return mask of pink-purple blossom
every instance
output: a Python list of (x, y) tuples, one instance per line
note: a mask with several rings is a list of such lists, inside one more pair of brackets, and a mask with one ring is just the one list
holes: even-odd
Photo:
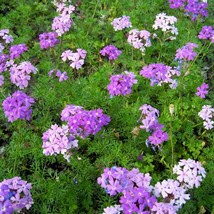
[(8, 119), (9, 122), (12, 122), (18, 119), (25, 120), (30, 120), (32, 112), (31, 105), (35, 102), (34, 99), (25, 94), (24, 92), (20, 91), (16, 91), (10, 96), (5, 99), (2, 104), (5, 115)]
[(110, 95), (112, 96), (127, 95), (131, 93), (132, 86), (137, 83), (137, 80), (134, 73), (132, 72), (125, 71), (124, 74), (120, 74), (112, 75), (110, 78), (110, 82), (108, 86), (107, 85), (107, 90), (108, 90)]
[(23, 180), (19, 177), (14, 177), (11, 179), (4, 179), (0, 184), (0, 213), (5, 214), (11, 214), (15, 212), (21, 212), (21, 210), (25, 208), (28, 210), (32, 206), (33, 202), (33, 200), (30, 191), (32, 188), (32, 184), (27, 182)]
[(60, 127), (56, 124), (53, 124), (50, 129), (43, 133), (43, 137), (42, 138), (43, 142), (42, 149), (43, 147), (43, 152), (46, 156), (51, 155), (63, 154), (64, 158), (68, 160), (69, 162), (69, 158), (71, 154), (71, 150), (78, 147), (78, 140), (76, 140), (74, 136), (69, 132), (69, 127), (66, 125), (62, 125), (62, 127)]
[(203, 26), (202, 29), (199, 34), (198, 37), (200, 39), (210, 40), (213, 44), (214, 40), (214, 28), (211, 26)]
[(129, 16), (125, 16), (124, 14), (124, 16), (117, 18), (114, 19), (111, 23), (115, 31), (122, 30), (126, 28), (128, 28), (132, 27), (132, 23), (130, 22), (130, 18)]
[(214, 126), (213, 127), (214, 121), (212, 119), (214, 115), (214, 108), (211, 107), (211, 105), (204, 105), (203, 107), (202, 105), (202, 110), (198, 113), (199, 117), (200, 117), (204, 120), (203, 123), (204, 126), (206, 130), (209, 130), (213, 128)]
[(118, 58), (118, 57), (122, 52), (113, 45), (107, 45), (109, 46), (105, 46), (100, 52), (101, 55), (103, 56), (107, 56), (109, 60), (114, 60)]
[(0, 30), (0, 35), (1, 39), (3, 39), (6, 44), (8, 44), (12, 42), (13, 42), (13, 36), (9, 34), (9, 29), (4, 29)]
[(136, 49), (140, 49), (143, 52), (145, 52), (146, 47), (150, 47), (151, 45), (151, 39), (150, 41), (151, 34), (150, 32), (146, 30), (142, 30), (140, 31), (137, 29), (131, 29), (133, 30), (129, 31), (128, 36), (128, 40), (127, 38), (128, 43)]
[(208, 84), (204, 83), (202, 83), (202, 85), (198, 87), (197, 86), (197, 90), (196, 95), (202, 98), (205, 98), (205, 95), (209, 94), (208, 93), (208, 88), (209, 88)]
[(51, 69), (53, 70), (49, 71), (48, 75), (51, 76), (55, 73), (55, 75), (59, 80), (59, 82), (66, 81), (68, 79), (67, 72), (63, 72), (59, 70), (55, 69)]
[(198, 45), (194, 43), (187, 43), (186, 45), (181, 48), (180, 48), (176, 51), (176, 55), (175, 59), (178, 60), (178, 59), (186, 61), (193, 61), (195, 58), (197, 54), (198, 53), (194, 52), (194, 48), (198, 48)]
[(17, 44), (19, 45), (14, 45), (10, 47), (10, 59), (12, 59), (12, 60), (19, 57), (22, 53), (28, 50), (27, 46), (25, 45), (27, 44)]
[(36, 74), (37, 70), (38, 69), (31, 64), (32, 63), (25, 61), (27, 62), (23, 62), (18, 65), (17, 64), (13, 64), (10, 68), (10, 76), (11, 82), (17, 86), (21, 89), (23, 89), (27, 87), (28, 85), (28, 83), (31, 78), (30, 74), (32, 73)]
[(58, 36), (56, 32), (50, 32), (46, 33), (43, 33), (39, 35), (40, 45), (41, 49), (46, 49), (54, 47), (54, 46), (60, 42), (58, 38), (57, 40), (57, 36)]

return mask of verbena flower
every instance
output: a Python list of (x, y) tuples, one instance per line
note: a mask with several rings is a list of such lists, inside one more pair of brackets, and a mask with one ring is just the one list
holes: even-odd
[(147, 66), (144, 66), (140, 73), (143, 77), (150, 79), (151, 83), (151, 86), (157, 85), (161, 86), (164, 83), (170, 83), (170, 85), (169, 86), (174, 89), (177, 87), (177, 81), (173, 79), (171, 79), (175, 76), (180, 76), (180, 72), (178, 70), (174, 69), (171, 69), (173, 68), (169, 66), (165, 66), (165, 65), (161, 63), (156, 63), (158, 64), (151, 64)]
[(50, 76), (52, 76), (55, 72), (55, 76), (59, 79), (59, 82), (66, 81), (68, 79), (67, 72), (62, 72), (59, 70), (53, 69), (47, 74)]
[(113, 45), (109, 45), (105, 47), (100, 51), (100, 54), (103, 56), (107, 56), (109, 60), (114, 60), (118, 58), (118, 56), (123, 52), (121, 51), (114, 46)]
[(75, 9), (76, 8), (72, 5), (67, 6), (64, 2), (60, 3), (54, 1), (55, 6), (57, 6), (57, 11), (59, 14), (59, 16), (55, 17), (52, 24), (52, 30), (53, 30), (58, 34), (56, 35), (61, 36), (70, 29), (72, 24), (73, 24), (73, 21), (70, 16), (72, 16), (71, 15)]
[(32, 112), (31, 105), (35, 102), (34, 99), (25, 94), (24, 92), (20, 91), (16, 91), (10, 96), (5, 99), (2, 104), (5, 115), (8, 119), (9, 122), (12, 122), (18, 119), (26, 120), (30, 120), (30, 119)]
[(199, 0), (168, 0), (169, 4), (170, 2), (170, 7), (174, 9), (179, 8), (184, 9), (185, 14), (186, 16), (190, 16), (193, 21), (194, 21), (199, 17), (205, 17), (209, 14), (208, 13), (206, 9), (208, 5), (206, 2), (202, 2)]
[(23, 180), (19, 177), (15, 177), (11, 179), (4, 179), (0, 184), (0, 213), (5, 214), (11, 214), (15, 212), (21, 212), (22, 209), (26, 208), (27, 210), (32, 206), (33, 202), (33, 200), (30, 191), (32, 188), (32, 184), (30, 183), (26, 183), (28, 182)]
[(214, 40), (214, 30), (212, 26), (203, 26), (201, 31), (200, 32), (198, 36), (199, 39), (211, 40), (213, 44)]
[(64, 51), (61, 55), (61, 57), (64, 62), (68, 60), (69, 60), (70, 66), (71, 67), (78, 70), (78, 69), (82, 68), (83, 64), (84, 64), (84, 60), (86, 56), (87, 52), (85, 50), (81, 49), (77, 49), (77, 52), (72, 52), (74, 51), (68, 50)]
[(152, 208), (151, 210), (153, 214), (176, 214), (177, 212), (175, 206), (174, 206), (171, 204), (170, 203), (156, 202)]
[(43, 33), (39, 35), (40, 45), (41, 49), (47, 49), (53, 47), (61, 41), (58, 38), (57, 40), (57, 35), (58, 37), (57, 33), (53, 32), (49, 32), (47, 33)]
[[(178, 35), (178, 30), (175, 26), (174, 24), (177, 22), (177, 18), (173, 16), (167, 16), (166, 13), (161, 13), (157, 15), (156, 14), (156, 19), (153, 26), (152, 26), (154, 30), (161, 29), (163, 32), (170, 33), (173, 35)], [(177, 37), (170, 37), (171, 39), (175, 39)]]
[(146, 141), (146, 144), (149, 145), (154, 146), (154, 148), (159, 145), (168, 140), (168, 134), (162, 130), (165, 127), (161, 124), (159, 124), (158, 120), (159, 112), (158, 110), (147, 104), (145, 104), (138, 109), (142, 111), (141, 114), (141, 118), (140, 122), (143, 124), (139, 126), (139, 128), (144, 129), (148, 132), (152, 133), (151, 134)]
[(175, 59), (177, 60), (192, 61), (194, 60), (197, 54), (198, 53), (194, 52), (194, 48), (197, 48), (198, 46), (197, 44), (193, 43), (187, 43), (186, 45), (176, 51), (176, 55)]
[(182, 207), (182, 205), (186, 203), (186, 201), (190, 199), (190, 195), (186, 193), (186, 189), (184, 189), (178, 181), (170, 179), (160, 182), (156, 182), (158, 183), (154, 186), (154, 193), (156, 197), (161, 197), (166, 201), (173, 205), (175, 208), (177, 210)]
[(208, 84), (204, 83), (201, 83), (203, 84), (199, 87), (197, 87), (197, 90), (196, 95), (202, 98), (205, 98), (205, 94), (206, 96), (208, 94), (208, 90), (207, 89), (209, 88)]
[(75, 105), (73, 105), (69, 104), (71, 105), (66, 105), (66, 106), (62, 111), (61, 116), (61, 120), (64, 121), (68, 122), (70, 117), (71, 117), (73, 116), (81, 110), (83, 110), (83, 107)]
[(214, 115), (214, 108), (211, 107), (211, 105), (204, 105), (203, 107), (202, 105), (202, 110), (198, 113), (199, 117), (200, 117), (204, 120), (203, 124), (205, 128), (205, 129), (209, 130), (213, 128), (214, 121), (212, 119)]
[(76, 140), (74, 136), (69, 132), (69, 127), (66, 125), (62, 125), (62, 127), (60, 127), (56, 124), (54, 125), (52, 125), (50, 129), (43, 133), (43, 137), (42, 138), (43, 142), (42, 149), (43, 147), (43, 152), (46, 156), (51, 155), (63, 154), (64, 158), (68, 160), (69, 162), (69, 159), (71, 153), (71, 149), (79, 147), (78, 146), (78, 140)]
[(0, 54), (0, 73), (1, 73), (7, 70), (7, 61), (9, 57), (8, 55), (4, 54)]
[(132, 27), (132, 23), (130, 21), (130, 17), (128, 16), (121, 16), (123, 17), (115, 18), (111, 23), (115, 31), (122, 30), (126, 28), (128, 28)]
[(12, 43), (13, 41), (13, 36), (9, 34), (9, 29), (3, 29), (1, 30), (0, 31), (0, 35), (1, 39), (3, 39), (6, 44)]
[(2, 75), (0, 75), (0, 88), (4, 83), (4, 76)]
[(175, 165), (173, 168), (173, 173), (177, 175), (177, 180), (181, 183), (184, 188), (189, 189), (193, 189), (195, 185), (196, 189), (197, 188), (201, 185), (202, 179), (206, 177), (206, 173), (200, 162), (190, 159), (187, 160), (183, 159), (179, 161), (178, 165)]
[(128, 43), (134, 47), (134, 48), (139, 49), (143, 52), (145, 51), (146, 47), (150, 47), (151, 46), (151, 42), (150, 39), (151, 35), (149, 31), (145, 30), (138, 31), (140, 30), (137, 29), (131, 29), (133, 30), (129, 31), (128, 36)]
[(19, 57), (23, 52), (27, 51), (28, 48), (27, 48), (26, 44), (17, 44), (19, 45), (14, 45), (10, 47), (10, 59), (12, 59), (12, 60)]
[(113, 75), (110, 77), (110, 83), (107, 87), (107, 89), (109, 92), (111, 96), (127, 95), (131, 93), (131, 89), (133, 85), (137, 83), (137, 79), (135, 78), (135, 74), (132, 72), (124, 71), (125, 74), (121, 74)]
[(123, 210), (121, 206), (119, 205), (113, 205), (115, 206), (106, 207), (104, 210), (103, 214), (120, 214), (122, 211)]
[(23, 89), (27, 87), (28, 86), (28, 82), (31, 78), (30, 74), (32, 73), (36, 74), (37, 70), (37, 68), (33, 66), (30, 62), (23, 62), (18, 65), (17, 64), (13, 64), (10, 68), (10, 76), (11, 82), (17, 86), (21, 89)]

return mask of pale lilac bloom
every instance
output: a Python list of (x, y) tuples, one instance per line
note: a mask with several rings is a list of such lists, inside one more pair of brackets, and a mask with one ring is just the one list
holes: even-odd
[(170, 203), (156, 202), (152, 208), (152, 210), (151, 208), (152, 213), (157, 214), (175, 214), (177, 213), (177, 209), (171, 204)]
[(123, 17), (115, 18), (111, 23), (115, 31), (122, 30), (126, 28), (128, 28), (132, 27), (132, 23), (130, 21), (130, 17), (128, 16), (121, 16)]
[(59, 79), (59, 83), (60, 82), (64, 81), (68, 79), (67, 73), (65, 72), (62, 73), (59, 69), (56, 74), (56, 75)]
[(115, 206), (106, 207), (104, 210), (103, 214), (118, 214), (122, 213), (123, 210), (121, 206), (119, 205), (113, 205)]
[(72, 58), (71, 56), (71, 61), (70, 66), (75, 69), (75, 67), (78, 71), (81, 67), (82, 69), (82, 65), (84, 64), (84, 59), (81, 59), (79, 53), (73, 53)]
[(67, 50), (63, 52), (61, 56), (61, 57), (64, 62), (67, 60), (71, 60), (73, 53), (71, 50)]
[(196, 95), (202, 98), (205, 98), (205, 95), (209, 94), (208, 93), (208, 88), (209, 88), (208, 84), (204, 83), (202, 83), (202, 85), (198, 87), (197, 86), (197, 90)]
[(214, 108), (211, 107), (211, 105), (205, 105), (201, 108), (203, 109), (198, 113), (199, 117), (200, 117), (204, 120), (203, 124), (204, 124), (205, 129), (209, 130), (213, 128), (214, 121), (212, 120), (214, 113)]
[(4, 83), (4, 76), (2, 75), (0, 75), (0, 88)]

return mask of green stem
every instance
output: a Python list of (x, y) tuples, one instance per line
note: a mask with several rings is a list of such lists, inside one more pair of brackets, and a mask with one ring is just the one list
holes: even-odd
[(174, 164), (174, 147), (172, 137), (172, 116), (170, 113), (170, 135), (171, 149), (171, 154), (172, 152), (171, 157), (172, 155), (171, 164), (171, 168), (173, 168)]

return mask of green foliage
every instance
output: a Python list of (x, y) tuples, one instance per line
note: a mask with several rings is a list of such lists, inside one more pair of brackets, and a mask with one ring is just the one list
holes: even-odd
[[(174, 164), (184, 158), (198, 160), (202, 162), (207, 172), (207, 176), (200, 188), (192, 190), (191, 199), (179, 213), (197, 213), (201, 210), (205, 209), (207, 213), (214, 213), (213, 175), (214, 171), (214, 137), (213, 132), (204, 130), (202, 120), (197, 116), (203, 105), (212, 105), (214, 84), (213, 79), (213, 51), (210, 44), (196, 38), (203, 25), (211, 25), (211, 18), (206, 19), (205, 23), (193, 22), (184, 16), (182, 11), (170, 9), (167, 1), (143, 1), (139, 0), (127, 1), (123, 0), (117, 1), (98, 0), (94, 1), (74, 1), (76, 9), (73, 28), (61, 38), (60, 44), (50, 50), (40, 50), (38, 37), (40, 33), (51, 31), (51, 23), (56, 14), (53, 4), (49, 1), (23, 1), (10, 1), (0, 4), (0, 11), (1, 29), (8, 28), (14, 37), (14, 44), (26, 43), (29, 49), (17, 62), (29, 60), (38, 68), (37, 74), (32, 76), (29, 87), (24, 91), (35, 99), (31, 121), (16, 121), (11, 124), (7, 120), (1, 107), (0, 112), (0, 148), (5, 149), (0, 154), (0, 181), (15, 176), (19, 176), (33, 184), (32, 193), (34, 204), (27, 213), (48, 213), (52, 214), (65, 213), (102, 213), (105, 207), (118, 203), (118, 197), (109, 197), (106, 193), (96, 182), (105, 167), (120, 166), (128, 169), (137, 168), (144, 173), (150, 173), (154, 183), (171, 177), (172, 153), (171, 146), (174, 145)], [(96, 136), (91, 136), (84, 140), (79, 139), (79, 148), (74, 151), (69, 164), (60, 156), (45, 157), (42, 152), (42, 134), (53, 124), (63, 125), (60, 119), (61, 112), (67, 104), (79, 105), (89, 110), (100, 108), (112, 118), (110, 124), (102, 129)], [(163, 11), (178, 18), (177, 26), (179, 33), (177, 40), (164, 42), (164, 36), (162, 32), (157, 32), (159, 39), (153, 39), (151, 47), (147, 49), (144, 57), (140, 51), (132, 48), (126, 41), (127, 30), (115, 32), (110, 23), (115, 18), (126, 14), (131, 17), (133, 28), (144, 29), (154, 32), (152, 26), (155, 19), (155, 15)], [(138, 74), (143, 66), (152, 63), (162, 63), (175, 67), (174, 59), (176, 50), (189, 42), (193, 42), (199, 45), (197, 58), (194, 62), (189, 64), (178, 79), (178, 88), (174, 90), (166, 86), (150, 86), (150, 82)], [(172, 145), (170, 140), (163, 143), (160, 150), (155, 151), (146, 147), (145, 142), (149, 134), (142, 130), (137, 134), (133, 134), (133, 129), (139, 126), (140, 113), (139, 108), (144, 104), (148, 104), (156, 108), (160, 111), (159, 121), (172, 138)], [(134, 86), (131, 95), (111, 98), (106, 88), (111, 75), (121, 73), (126, 70), (133, 71), (137, 76), (138, 84)], [(81, 47), (87, 51), (86, 63), (83, 68), (76, 73), (65, 63), (60, 60), (61, 53), (68, 49), (74, 50)], [(124, 53), (114, 62), (110, 62), (99, 54), (100, 49), (109, 44), (113, 44)], [(67, 71), (69, 79), (61, 83), (56, 79), (48, 76), (48, 72), (54, 68)], [(18, 88), (10, 85), (9, 74), (6, 74), (6, 84), (1, 88), (0, 98), (1, 102)], [(204, 81), (208, 82), (210, 87), (209, 94), (205, 100), (195, 96), (196, 89)], [(174, 114), (170, 117), (169, 104), (174, 104)], [(137, 159), (142, 154), (142, 160)], [(188, 70), (189, 74), (185, 75)]]

